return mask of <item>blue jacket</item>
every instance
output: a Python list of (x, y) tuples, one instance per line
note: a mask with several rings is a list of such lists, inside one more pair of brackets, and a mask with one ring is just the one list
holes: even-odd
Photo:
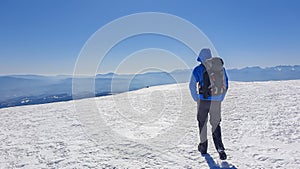
[[(206, 99), (204, 98), (202, 94), (198, 94), (197, 91), (197, 86), (198, 82), (202, 87), (204, 83), (203, 80), (203, 73), (205, 69), (204, 65), (202, 64), (201, 64), (194, 68), (192, 74), (189, 85), (190, 91), (193, 99), (196, 101), (200, 99), (201, 100), (206, 100), (219, 101), (223, 101), (224, 98), (226, 94), (226, 92), (224, 94), (217, 96), (210, 96)], [(225, 68), (224, 69), (223, 67), (225, 76), (226, 84), (226, 91), (228, 90), (228, 77)]]

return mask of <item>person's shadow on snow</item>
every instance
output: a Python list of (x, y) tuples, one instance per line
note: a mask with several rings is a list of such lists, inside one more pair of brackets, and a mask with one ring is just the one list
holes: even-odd
[(206, 162), (207, 160), (208, 165), (210, 168), (211, 169), (238, 169), (235, 166), (227, 164), (229, 163), (225, 161), (224, 161), (220, 164), (216, 164), (216, 163), (212, 157), (211, 158), (210, 154), (205, 154), (201, 156), (205, 157)]

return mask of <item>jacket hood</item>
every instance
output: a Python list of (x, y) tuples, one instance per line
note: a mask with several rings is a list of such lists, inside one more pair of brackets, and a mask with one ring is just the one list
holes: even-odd
[(201, 50), (197, 59), (197, 61), (202, 63), (206, 61), (207, 59), (212, 58), (211, 50), (207, 48), (205, 48)]

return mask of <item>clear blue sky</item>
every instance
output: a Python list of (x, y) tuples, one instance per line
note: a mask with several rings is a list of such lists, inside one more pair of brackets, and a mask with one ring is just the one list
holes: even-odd
[[(221, 56), (225, 61), (228, 68), (239, 68), (247, 66), (260, 66), (291, 65), (300, 64), (300, 1), (296, 0), (217, 0), (204, 1), (198, 0), (104, 0), (34, 0), (0, 0), (0, 74), (72, 74), (77, 57), (81, 49), (90, 36), (101, 27), (115, 19), (127, 15), (139, 12), (161, 12), (176, 15), (191, 22), (204, 32), (213, 43)], [(113, 57), (106, 62), (114, 62)], [(137, 43), (142, 40), (137, 40), (130, 43)]]

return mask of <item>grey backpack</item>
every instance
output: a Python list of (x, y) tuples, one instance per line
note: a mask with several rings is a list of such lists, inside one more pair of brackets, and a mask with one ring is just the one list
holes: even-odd
[(218, 57), (213, 57), (211, 58), (206, 60), (203, 64), (204, 68), (205, 66), (205, 70), (203, 73), (203, 79), (204, 83), (202, 87), (201, 85), (199, 90), (202, 95), (203, 93), (204, 98), (206, 98), (206, 99), (210, 96), (216, 96), (224, 94), (226, 91), (226, 83), (223, 65), (224, 65), (224, 63), (222, 59)]

